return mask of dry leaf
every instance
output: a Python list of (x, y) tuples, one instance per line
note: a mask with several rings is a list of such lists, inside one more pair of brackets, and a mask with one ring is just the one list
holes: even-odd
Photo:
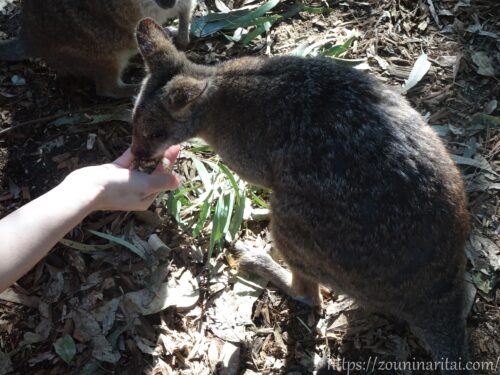
[(115, 351), (109, 342), (104, 335), (98, 335), (93, 338), (92, 343), (93, 341), (93, 347), (92, 356), (97, 359), (101, 361), (106, 362), (113, 364), (117, 363), (121, 356), (120, 356), (119, 352)]
[(407, 92), (412, 88), (419, 83), (419, 81), (423, 78), (430, 68), (432, 64), (428, 60), (426, 54), (422, 54), (416, 61), (412, 69), (408, 78), (403, 85), (400, 90), (403, 94)]
[(482, 51), (474, 52), (471, 56), (474, 63), (477, 67), (477, 73), (481, 75), (488, 76), (495, 76), (495, 70), (493, 66), (493, 60), (486, 52)]
[(151, 292), (146, 289), (134, 292), (127, 293), (123, 298), (126, 304), (142, 315), (150, 315), (161, 311), (171, 306), (175, 306), (179, 310), (187, 310), (193, 307), (197, 302), (199, 298), (199, 287), (197, 281), (189, 270), (186, 270), (178, 280), (173, 277), (166, 283), (162, 283), (155, 296), (151, 300)]

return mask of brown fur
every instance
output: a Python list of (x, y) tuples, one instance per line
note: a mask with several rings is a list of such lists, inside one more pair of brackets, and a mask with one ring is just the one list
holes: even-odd
[[(21, 48), (31, 57), (41, 57), (60, 72), (83, 76), (94, 80), (98, 95), (114, 97), (126, 97), (136, 93), (138, 85), (122, 83), (121, 75), (130, 57), (136, 53), (137, 49), (134, 33), (137, 24), (140, 19), (148, 16), (153, 17), (159, 22), (164, 22), (168, 19), (179, 17), (179, 31), (176, 37), (176, 45), (185, 48), (189, 41), (189, 28), (194, 0), (42, 0), (24, 0), (22, 8), (22, 34), (20, 42), (25, 45)], [(12, 59), (16, 59), (18, 54), (12, 53)]]
[(262, 251), (237, 244), (241, 264), (266, 277), (293, 297), (312, 304), (320, 304), (319, 283), (352, 295), (367, 308), (404, 318), (438, 361), (444, 358), (453, 361), (467, 360), (465, 270), (464, 244), (468, 233), (468, 214), (461, 176), (439, 138), (405, 99), (373, 78), (322, 58), (306, 59), (287, 56), (268, 58), (241, 58), (213, 67), (195, 65), (176, 49), (152, 20), (142, 20), (137, 32), (139, 45), (149, 70), (134, 111), (133, 153), (142, 159), (159, 157), (165, 147), (199, 136), (206, 140), (238, 174), (252, 183), (272, 188), (272, 232), (277, 246), (289, 266), (288, 272)]

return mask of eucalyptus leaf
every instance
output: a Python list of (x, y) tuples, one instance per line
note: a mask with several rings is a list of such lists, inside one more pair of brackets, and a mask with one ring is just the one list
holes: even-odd
[(412, 69), (408, 78), (403, 85), (400, 90), (403, 93), (405, 93), (418, 84), (422, 78), (423, 78), (430, 68), (432, 64), (428, 60), (426, 54), (422, 54), (416, 61)]
[(112, 111), (108, 113), (77, 113), (73, 115), (69, 115), (61, 117), (53, 121), (51, 124), (58, 126), (84, 124), (88, 125), (114, 121), (128, 122), (129, 124), (131, 121), (131, 109), (127, 106), (119, 106), (119, 107), (112, 109)]
[(59, 242), (64, 245), (68, 247), (72, 248), (81, 252), (87, 253), (91, 253), (101, 251), (106, 251), (111, 249), (115, 247), (115, 244), (111, 243), (106, 244), (102, 245), (94, 245), (85, 244), (78, 242), (66, 239), (61, 239)]
[(95, 235), (102, 238), (120, 245), (128, 249), (146, 261), (147, 259), (145, 252), (143, 250), (127, 241), (122, 238), (121, 238), (108, 234), (89, 229), (89, 233), (90, 232)]
[(347, 59), (335, 57), (330, 57), (334, 62), (339, 64), (351, 67), (356, 67), (366, 62), (366, 59)]
[(276, 6), (279, 2), (279, 0), (271, 0), (254, 10), (240, 10), (223, 13), (210, 14), (206, 16), (198, 17), (194, 18), (191, 27), (191, 33), (197, 37), (205, 37), (211, 35), (220, 30), (233, 30), (239, 27), (247, 27), (256, 19), (262, 16)]
[(486, 159), (480, 157), (482, 156), (476, 154), (476, 158), (474, 159), (453, 154), (452, 153), (451, 157), (455, 162), (456, 163), (460, 165), (465, 165), (481, 169), (486, 171), (497, 176), (500, 176), (495, 172), (494, 172), (491, 166)]

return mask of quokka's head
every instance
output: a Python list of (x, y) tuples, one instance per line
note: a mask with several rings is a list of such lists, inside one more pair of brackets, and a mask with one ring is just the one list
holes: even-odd
[(177, 50), (161, 26), (151, 19), (147, 18), (140, 21), (136, 31), (136, 37), (139, 48), (147, 67), (148, 73), (143, 83), (133, 111), (133, 132), (132, 151), (138, 160), (150, 160), (160, 158), (163, 154), (164, 150), (172, 145), (185, 141), (195, 135), (191, 121), (193, 109), (201, 99), (208, 85), (207, 80), (202, 78), (193, 78), (189, 73), (193, 65), (182, 53)]

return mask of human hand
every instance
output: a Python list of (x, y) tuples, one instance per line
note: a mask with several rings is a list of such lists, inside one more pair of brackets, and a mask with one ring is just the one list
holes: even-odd
[(175, 161), (180, 150), (179, 146), (173, 146), (166, 150), (162, 161), (151, 174), (130, 170), (134, 157), (130, 149), (112, 163), (81, 168), (69, 174), (60, 186), (65, 188), (77, 199), (81, 199), (83, 206), (88, 208), (89, 213), (96, 210), (114, 210), (133, 211), (146, 210), (151, 204), (159, 192), (167, 190), (175, 190), (179, 185), (179, 179), (174, 175), (168, 172), (165, 167), (169, 168)]

